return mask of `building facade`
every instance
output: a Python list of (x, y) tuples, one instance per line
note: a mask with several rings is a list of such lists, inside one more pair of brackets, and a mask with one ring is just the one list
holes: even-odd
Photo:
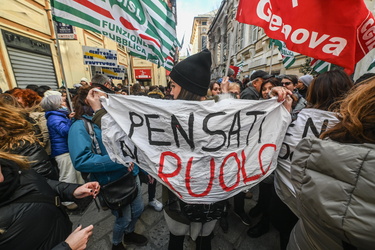
[[(113, 80), (114, 84), (121, 83), (125, 84), (139, 82), (148, 85), (166, 85), (167, 71), (163, 68), (149, 62), (129, 56), (127, 49), (108, 38), (100, 34), (67, 25), (56, 24), (52, 20), (51, 6), (49, 0), (29, 0), (25, 1), (9, 0), (2, 0), (0, 6), (0, 87), (3, 91), (16, 87), (25, 88), (28, 84), (47, 85), (54, 89), (65, 85), (70, 87), (79, 82), (82, 77), (91, 79), (98, 69), (92, 66), (84, 64), (82, 46), (86, 46), (117, 51), (117, 64), (126, 68), (125, 80)], [(175, 10), (175, 1), (168, 1), (169, 5)], [(55, 34), (55, 30), (60, 32), (58, 40)], [(70, 34), (63, 34), (69, 29)], [(144, 74), (138, 70), (143, 70)]]
[(209, 47), (209, 43), (207, 33), (210, 26), (214, 17), (215, 17), (216, 11), (214, 11), (194, 17), (191, 36), (190, 40), (190, 44), (192, 45), (191, 49), (191, 53), (194, 54), (199, 52)]
[[(302, 75), (299, 70), (306, 61), (307, 57), (298, 53), (294, 53), (296, 61), (290, 68), (286, 69), (282, 63), (282, 58), (277, 47), (270, 47), (270, 42), (263, 29), (257, 26), (239, 23), (235, 19), (239, 0), (223, 0), (219, 9), (213, 20), (208, 32), (209, 48), (212, 52), (213, 56), (212, 73), (212, 80), (216, 80), (225, 75), (226, 69), (229, 65), (240, 67), (240, 73), (236, 76), (241, 80), (246, 76), (251, 74), (256, 70), (263, 70), (273, 75), (288, 74)], [(371, 55), (367, 56), (357, 65), (357, 69), (363, 69), (363, 64), (369, 65), (375, 54), (370, 52)], [(374, 0), (364, 0), (370, 10), (374, 10)], [(358, 73), (360, 70), (356, 70)]]

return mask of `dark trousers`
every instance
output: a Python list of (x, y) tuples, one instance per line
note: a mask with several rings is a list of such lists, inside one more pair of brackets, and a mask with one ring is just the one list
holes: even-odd
[[(177, 236), (170, 233), (169, 243), (168, 248), (168, 250), (183, 250), (183, 245), (185, 236)], [(195, 242), (196, 242), (196, 250), (211, 250), (211, 235), (207, 236), (198, 236)]]
[(281, 199), (277, 195), (275, 190), (273, 189), (271, 201), (271, 223), (278, 231), (280, 235), (280, 249), (283, 250), (287, 247), (289, 240), (290, 234), (298, 220), (298, 218)]

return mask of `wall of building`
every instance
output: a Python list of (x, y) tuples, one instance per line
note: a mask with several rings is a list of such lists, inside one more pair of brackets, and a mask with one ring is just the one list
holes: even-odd
[[(136, 59), (132, 61), (125, 48), (108, 38), (96, 33), (75, 27), (76, 40), (65, 40), (59, 39), (59, 45), (61, 53), (62, 64), (64, 72), (60, 66), (61, 61), (59, 56), (49, 0), (1, 0), (0, 9), (0, 86), (2, 90), (6, 90), (11, 89), (20, 85), (19, 75), (16, 75), (14, 66), (9, 55), (9, 44), (3, 34), (3, 32), (11, 32), (16, 38), (31, 41), (34, 47), (28, 48), (29, 52), (33, 53), (37, 51), (38, 42), (50, 50), (53, 70), (55, 84), (50, 83), (56, 88), (62, 86), (62, 80), (65, 74), (67, 86), (70, 87), (79, 82), (82, 77), (91, 78), (95, 72), (93, 72), (91, 67), (83, 64), (83, 56), (82, 45), (113, 50), (117, 50), (118, 60), (118, 64), (127, 67), (129, 79), (125, 81), (117, 80), (113, 80), (114, 83), (135, 83), (134, 70), (129, 70), (133, 66), (136, 68), (146, 67), (152, 69), (152, 74), (151, 85), (166, 85), (167, 73), (165, 69), (147, 61)], [(38, 86), (44, 83), (39, 81)]]

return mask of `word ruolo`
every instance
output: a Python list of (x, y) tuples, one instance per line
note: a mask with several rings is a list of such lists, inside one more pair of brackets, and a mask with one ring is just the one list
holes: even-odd
[[(271, 167), (272, 161), (266, 166), (263, 165), (262, 157), (266, 150), (269, 154), (270, 149), (274, 154), (276, 151), (276, 144), (263, 144), (260, 148), (258, 154), (258, 162), (254, 163), (248, 160), (243, 149), (240, 154), (233, 152), (224, 157), (221, 162), (217, 162), (218, 160), (212, 157), (210, 160), (209, 169), (209, 175), (208, 182), (205, 189), (198, 193), (192, 190), (191, 184), (193, 180), (192, 171), (205, 171), (202, 166), (199, 170), (193, 165), (194, 157), (190, 157), (186, 163), (183, 163), (181, 157), (177, 154), (170, 151), (161, 152), (158, 172), (158, 177), (172, 190), (182, 199), (182, 194), (177, 190), (180, 189), (182, 184), (190, 196), (195, 197), (204, 197), (209, 195), (215, 183), (219, 183), (218, 187), (215, 187), (216, 191), (218, 188), (225, 192), (229, 192), (233, 190), (242, 183), (246, 185), (251, 182), (255, 181), (267, 174)], [(229, 161), (232, 157), (237, 168), (236, 177), (236, 181), (231, 184), (226, 183), (225, 176), (227, 175), (226, 168), (234, 166), (228, 166)], [(183, 176), (185, 183), (180, 183), (178, 188), (173, 185), (171, 181), (173, 178), (177, 178), (177, 176)], [(259, 169), (258, 174), (250, 175), (248, 174), (247, 167), (251, 166), (252, 168), (255, 163)], [(167, 173), (165, 168), (166, 162), (170, 162), (175, 160), (174, 171)], [(195, 180), (193, 182), (198, 182), (203, 185), (203, 183), (207, 178)]]

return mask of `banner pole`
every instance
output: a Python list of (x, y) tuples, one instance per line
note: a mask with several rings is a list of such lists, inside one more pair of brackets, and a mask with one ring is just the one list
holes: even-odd
[[(128, 63), (129, 67), (127, 68), (129, 68), (128, 73), (128, 92), (130, 96), (131, 93), (130, 82), (133, 82), (133, 73), (132, 58), (131, 53), (130, 55), (129, 50), (127, 47), (128, 59), (129, 57)], [(130, 80), (132, 81), (129, 81)]]
[(232, 36), (229, 42), (229, 46), (228, 57), (225, 71), (225, 75), (223, 76), (227, 76), (228, 74), (230, 62), (233, 52), (233, 47), (234, 39), (236, 36), (237, 31), (238, 21), (234, 19), (234, 26), (232, 34)]
[(270, 76), (272, 71), (273, 55), (274, 48), (274, 44), (272, 41), (271, 51), (270, 66), (269, 70), (269, 74)]
[(61, 51), (60, 45), (57, 32), (57, 25), (55, 21), (53, 21), (54, 25), (54, 30), (56, 41), (57, 49), (59, 56), (58, 56), (61, 69), (62, 73), (62, 80), (65, 86), (65, 88), (69, 105), (71, 112), (74, 112), (74, 108), (72, 103), (68, 86), (66, 79), (63, 63)]

